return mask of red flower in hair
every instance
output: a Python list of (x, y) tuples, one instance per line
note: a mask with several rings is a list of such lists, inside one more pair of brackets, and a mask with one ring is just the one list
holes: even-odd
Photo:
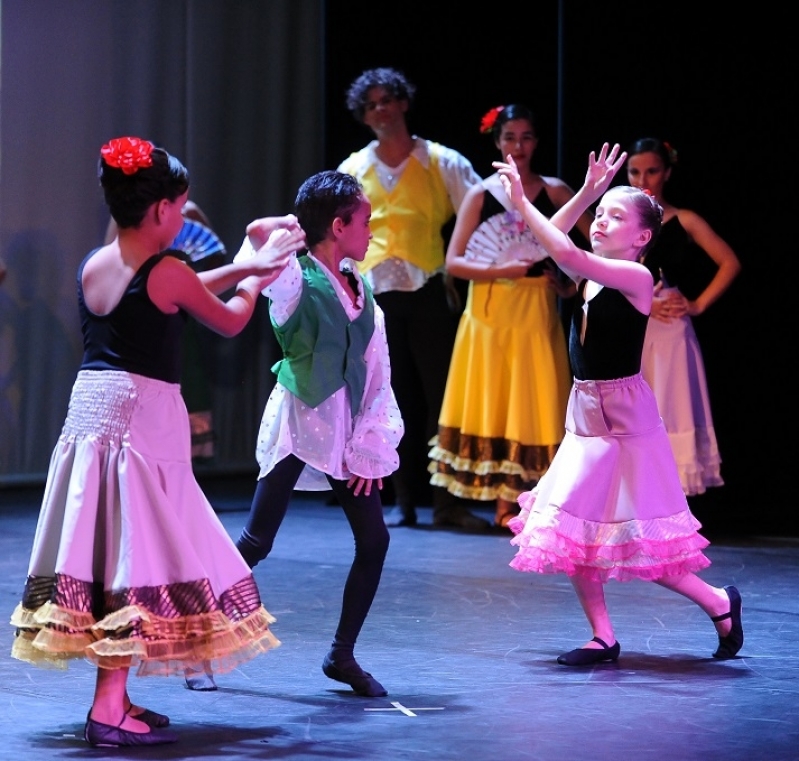
[(482, 118), (480, 125), (480, 133), (485, 134), (491, 132), (498, 116), (504, 109), (504, 106), (497, 106), (488, 111)]
[(663, 145), (668, 153), (671, 164), (676, 164), (678, 160), (678, 151), (669, 143), (663, 140)]
[(121, 169), (124, 174), (129, 175), (136, 173), (138, 169), (152, 166), (153, 162), (151, 154), (154, 148), (151, 142), (135, 137), (123, 137), (111, 140), (101, 148), (101, 156), (109, 166)]

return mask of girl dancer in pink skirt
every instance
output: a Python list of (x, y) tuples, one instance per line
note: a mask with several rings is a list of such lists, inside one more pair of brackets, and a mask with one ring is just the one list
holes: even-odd
[[(568, 401), (565, 436), (551, 465), (534, 489), (520, 495), (521, 513), (509, 523), (518, 552), (510, 565), (520, 571), (568, 574), (593, 632), (587, 644), (557, 657), (566, 666), (583, 666), (617, 659), (621, 652), (605, 602), (604, 583), (609, 580), (651, 580), (696, 602), (714, 622), (719, 641), (714, 658), (734, 658), (743, 644), (740, 594), (734, 586), (712, 587), (696, 574), (711, 564), (702, 551), (710, 543), (697, 532), (701, 525), (690, 512), (654, 395), (640, 373), (642, 350), (653, 294), (653, 276), (639, 261), (661, 228), (662, 209), (653, 196), (630, 186), (607, 187), (627, 156), (605, 143), (598, 158), (591, 152), (585, 183), (571, 200), (549, 220), (527, 200), (513, 158), (494, 163), (509, 198), (553, 259), (576, 282), (578, 291), (571, 323), (569, 351), (575, 377)], [(601, 196), (591, 228), (592, 253), (579, 249), (566, 234), (580, 213)]]

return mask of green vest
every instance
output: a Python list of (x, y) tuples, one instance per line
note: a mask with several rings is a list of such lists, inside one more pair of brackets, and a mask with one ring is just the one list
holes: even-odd
[(353, 416), (359, 412), (365, 385), (367, 369), (365, 353), (374, 331), (374, 300), (370, 289), (364, 280), (365, 304), (360, 315), (351, 322), (327, 276), (316, 263), (307, 256), (301, 256), (298, 260), (301, 265), (304, 283), (300, 300), (295, 311), (282, 326), (271, 324), (285, 356), (272, 367), (279, 382), (304, 403), (314, 408), (346, 384), (348, 388)]

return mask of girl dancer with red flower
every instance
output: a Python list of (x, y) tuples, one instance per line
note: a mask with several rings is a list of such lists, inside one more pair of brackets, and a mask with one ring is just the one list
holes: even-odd
[[(548, 467), (561, 441), (570, 381), (566, 342), (557, 299), (573, 296), (573, 285), (537, 245), (521, 215), (511, 206), (496, 173), (468, 190), (458, 213), (446, 256), (447, 273), (469, 282), (466, 306), (460, 319), (431, 457), (432, 483), (461, 498), (494, 503), (494, 528), (507, 532), (508, 521), (518, 513), (517, 497), (532, 488)], [(481, 120), (480, 131), (491, 135), (500, 155), (513, 155), (527, 198), (549, 217), (575, 194), (561, 178), (537, 174), (532, 165), (538, 142), (534, 114), (521, 103), (492, 108)], [(592, 215), (586, 211), (577, 221), (578, 228), (587, 241)], [(481, 251), (478, 241), (493, 242)]]
[[(274, 218), (272, 233), (254, 258), (198, 274), (167, 248), (181, 227), (189, 185), (188, 171), (177, 159), (145, 139), (124, 137), (109, 141), (101, 150), (99, 178), (109, 210), (120, 231), (115, 239), (85, 256), (76, 275), (85, 354), (72, 392), (66, 420), (52, 456), (22, 600), (10, 620), (18, 629), (11, 655), (39, 666), (66, 665), (71, 658), (89, 659), (97, 668), (95, 694), (83, 734), (90, 745), (105, 747), (151, 745), (176, 741), (168, 717), (134, 704), (126, 692), (129, 669), (137, 665), (139, 676), (180, 674), (209, 662), (216, 671), (227, 671), (278, 644), (268, 626), (273, 619), (264, 608), (251, 573), (193, 477), (190, 450), (190, 427), (179, 384), (181, 331), (187, 314), (224, 336), (237, 335), (250, 320), (258, 294), (305, 240), (294, 217)], [(225, 302), (216, 295), (236, 286), (235, 294)]]

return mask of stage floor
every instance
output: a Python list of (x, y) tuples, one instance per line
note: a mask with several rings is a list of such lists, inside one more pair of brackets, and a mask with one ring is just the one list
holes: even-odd
[[(651, 583), (609, 583), (606, 595), (622, 649), (618, 663), (578, 669), (559, 666), (556, 655), (581, 644), (591, 635), (566, 577), (518, 573), (507, 566), (514, 553), (507, 536), (466, 534), (430, 528), (431, 509), (421, 509), (422, 528), (394, 528), (382, 583), (356, 649), (358, 659), (389, 691), (388, 698), (364, 699), (323, 675), (320, 667), (337, 623), (342, 586), (352, 557), (352, 539), (340, 508), (326, 504), (326, 495), (296, 495), (270, 557), (254, 570), (266, 608), (278, 619), (272, 628), (282, 646), (217, 679), (217, 692), (190, 692), (180, 678), (130, 678), (133, 701), (169, 715), (181, 739), (172, 745), (127, 749), (90, 749), (81, 736), (92, 697), (95, 671), (85, 662), (73, 662), (66, 671), (45, 671), (4, 656), (0, 657), (0, 760), (112, 758), (253, 761), (378, 761), (603, 761), (673, 759), (677, 761), (796, 761), (799, 750), (799, 539), (714, 540), (708, 554), (714, 564), (702, 574), (711, 584), (735, 584), (742, 593), (746, 641), (738, 659), (722, 662), (711, 658), (717, 639), (711, 622), (688, 601)], [(23, 588), (40, 496), (35, 490), (0, 490), (0, 596), (5, 602), (5, 649), (10, 651), (14, 630), (7, 622)], [(231, 536), (237, 537), (245, 518), (251, 484), (209, 487), (209, 496)]]

